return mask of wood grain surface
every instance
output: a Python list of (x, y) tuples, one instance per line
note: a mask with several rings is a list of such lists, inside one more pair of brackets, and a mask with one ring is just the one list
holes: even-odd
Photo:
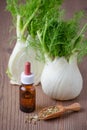
[[(9, 30), (12, 24), (12, 18), (10, 14), (5, 10), (6, 6), (6, 4), (5, 0), (0, 0), (0, 130), (87, 130), (87, 57), (85, 57), (79, 65), (80, 70), (83, 77), (84, 84), (83, 85), (83, 89), (80, 95), (80, 96), (73, 100), (69, 101), (65, 101), (61, 102), (62, 101), (56, 101), (50, 98), (44, 94), (41, 88), (41, 86), (37, 86), (36, 89), (37, 94), (36, 97), (36, 112), (29, 114), (32, 115), (36, 113), (44, 107), (51, 105), (59, 104), (68, 105), (75, 102), (79, 102), (81, 104), (82, 108), (83, 109), (79, 112), (69, 114), (69, 113), (59, 118), (53, 120), (45, 121), (40, 121), (35, 125), (27, 123), (26, 125), (25, 120), (27, 114), (28, 116), (28, 114), (21, 112), (19, 108), (19, 87), (10, 85), (9, 80), (9, 79), (6, 74), (6, 71), (9, 57), (12, 51), (13, 47), (15, 43), (11, 45), (10, 46), (9, 41), (13, 35), (14, 37), (15, 35), (15, 30), (13, 30), (10, 34), (10, 31)], [(67, 18), (71, 17), (75, 11), (82, 9), (85, 9), (86, 12), (87, 8), (87, 0), (66, 0), (63, 5), (63, 6), (66, 10)]]

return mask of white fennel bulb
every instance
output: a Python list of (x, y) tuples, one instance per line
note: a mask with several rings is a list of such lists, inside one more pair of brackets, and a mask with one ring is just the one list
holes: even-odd
[(76, 55), (72, 55), (70, 58), (69, 62), (67, 62), (67, 60), (63, 57), (57, 58), (53, 61), (46, 64), (43, 71), (41, 78), (41, 82), (43, 91), (49, 96), (54, 99), (61, 100), (66, 100), (73, 99), (79, 95), (82, 89), (83, 81), (83, 80), (78, 67), (77, 64), (77, 57)]
[(17, 40), (17, 42), (15, 46), (11, 55), (10, 56), (8, 64), (8, 72), (10, 76), (11, 82), (13, 84), (18, 84), (19, 86), (20, 82), (20, 77), (22, 70), (23, 72), (25, 62), (27, 61), (31, 62), (31, 72), (34, 73), (35, 77), (35, 84), (38, 84), (40, 82), (40, 78), (43, 68), (44, 64), (36, 60), (36, 56), (35, 49), (34, 51), (31, 47), (27, 47), (27, 40), (26, 42), (22, 42), (19, 40)]

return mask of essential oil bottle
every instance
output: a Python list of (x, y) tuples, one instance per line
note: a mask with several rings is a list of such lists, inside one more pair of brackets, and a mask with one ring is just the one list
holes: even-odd
[(19, 91), (20, 95), (19, 93), (20, 103), (20, 110), (27, 113), (33, 112), (35, 109), (35, 102), (36, 94), (35, 89), (33, 85), (34, 81), (34, 75), (35, 74), (31, 73), (31, 66), (30, 62), (26, 62), (25, 64), (25, 68), (23, 73), (22, 71), (21, 77), (21, 81), (22, 85), (20, 86)]

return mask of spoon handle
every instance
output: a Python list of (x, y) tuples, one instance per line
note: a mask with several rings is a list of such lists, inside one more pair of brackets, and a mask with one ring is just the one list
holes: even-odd
[(66, 106), (64, 107), (65, 111), (69, 111), (70, 110), (75, 111), (79, 111), (81, 107), (79, 103), (73, 103), (72, 105)]

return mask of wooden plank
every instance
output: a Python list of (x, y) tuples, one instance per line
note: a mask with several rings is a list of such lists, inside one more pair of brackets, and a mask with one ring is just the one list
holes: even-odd
[[(68, 114), (68, 113), (65, 115), (57, 119), (46, 121), (41, 121), (36, 124), (37, 125), (30, 124), (26, 124), (25, 121), (26, 115), (28, 115), (28, 114), (21, 112), (19, 108), (19, 87), (10, 85), (9, 80), (6, 74), (7, 65), (8, 61), (12, 48), (12, 46), (8, 45), (8, 39), (11, 38), (9, 37), (15, 33), (15, 31), (11, 34), (9, 34), (9, 30), (11, 23), (12, 25), (12, 20), (10, 15), (9, 13), (5, 11), (6, 4), (4, 0), (0, 2), (0, 130), (50, 130), (48, 129), (53, 130), (86, 130), (87, 128), (87, 94), (87, 57), (85, 57), (81, 63), (80, 62), (79, 67), (81, 71), (83, 77), (84, 83), (83, 89), (79, 97), (74, 100), (62, 102), (60, 101), (53, 100), (44, 94), (41, 88), (41, 86), (37, 86), (36, 89), (37, 94), (36, 97), (36, 111), (33, 113), (30, 114), (34, 114), (40, 111), (43, 107), (56, 104), (61, 104), (66, 105), (70, 104), (74, 102), (79, 102), (82, 106), (82, 111), (76, 113)], [(72, 13), (76, 11), (85, 8), (86, 10), (87, 6), (87, 1), (85, 0), (68, 0), (64, 3), (63, 7), (67, 9), (67, 17), (71, 17)]]

